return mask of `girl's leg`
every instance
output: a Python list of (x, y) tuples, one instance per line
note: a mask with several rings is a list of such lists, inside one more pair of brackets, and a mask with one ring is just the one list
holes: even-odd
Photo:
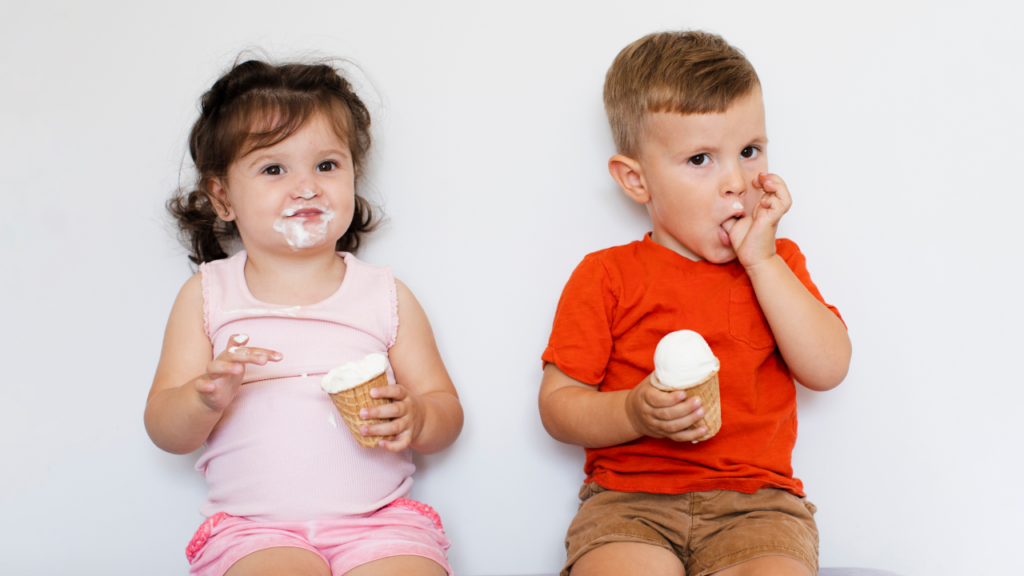
[(331, 576), (330, 568), (322, 557), (311, 551), (299, 548), (289, 547), (275, 547), (257, 551), (245, 556), (238, 561), (226, 572), (224, 576)]
[(373, 561), (357, 567), (345, 573), (345, 576), (403, 576), (407, 575), (424, 576), (447, 576), (446, 570), (434, 561), (424, 557), (407, 555), (405, 556), (393, 556)]

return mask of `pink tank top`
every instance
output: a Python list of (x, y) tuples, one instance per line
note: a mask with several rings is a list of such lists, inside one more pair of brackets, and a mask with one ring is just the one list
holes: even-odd
[[(379, 448), (367, 449), (357, 445), (321, 384), (321, 377), (332, 368), (374, 352), (386, 354), (398, 335), (397, 294), (391, 269), (362, 263), (349, 253), (340, 253), (348, 268), (338, 292), (321, 302), (307, 306), (282, 306), (257, 301), (249, 292), (244, 275), (245, 250), (230, 258), (201, 265), (205, 326), (216, 358), (228, 345), (232, 334), (248, 334), (250, 345), (282, 352), (284, 360), (263, 366), (247, 365), (243, 387), (208, 438), (196, 469), (206, 477), (211, 491), (200, 510), (207, 517), (219, 512), (268, 521), (310, 520), (371, 512), (409, 493), (414, 469), (409, 448), (398, 455)], [(389, 383), (395, 383), (390, 365), (387, 371)]]

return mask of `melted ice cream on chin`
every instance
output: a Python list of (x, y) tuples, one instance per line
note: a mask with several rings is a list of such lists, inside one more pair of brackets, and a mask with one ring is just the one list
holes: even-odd
[[(293, 249), (298, 249), (311, 247), (324, 240), (327, 234), (329, 222), (334, 219), (334, 212), (327, 207), (309, 206), (311, 207), (289, 208), (283, 211), (281, 215), (274, 223), (274, 230), (284, 235), (289, 246)], [(315, 208), (322, 212), (314, 218), (295, 217), (296, 212), (305, 208)]]
[(719, 370), (720, 364), (701, 335), (689, 330), (682, 330), (668, 334), (662, 338), (656, 348), (654, 359), (655, 367), (655, 377), (651, 383), (662, 390), (684, 390), (695, 386), (703, 382), (713, 373)]
[(385, 372), (388, 366), (387, 356), (377, 353), (371, 353), (359, 361), (350, 362), (333, 369), (323, 377), (321, 385), (326, 392), (333, 394), (345, 390), (349, 390), (374, 378)]

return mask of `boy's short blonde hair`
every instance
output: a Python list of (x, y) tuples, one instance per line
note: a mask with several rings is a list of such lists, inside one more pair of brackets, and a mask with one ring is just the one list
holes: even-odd
[(753, 67), (740, 50), (728, 44), (720, 35), (699, 31), (654, 33), (635, 41), (620, 52), (607, 72), (604, 88), (604, 104), (618, 152), (632, 158), (638, 158), (647, 115), (659, 112), (690, 114), (720, 113), (726, 111), (733, 101), (752, 92), (760, 83)]

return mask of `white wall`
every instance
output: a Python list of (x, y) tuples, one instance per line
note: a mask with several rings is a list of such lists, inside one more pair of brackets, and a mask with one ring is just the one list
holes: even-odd
[(454, 543), (449, 556), (460, 575), (554, 572), (565, 557), (561, 538), (575, 509), (583, 451), (551, 441), (540, 425), (535, 402), (543, 350), (559, 293), (574, 266), (588, 252), (637, 239), (649, 227), (643, 210), (624, 198), (604, 169), (613, 150), (601, 103), (602, 77), (615, 54), (630, 41), (654, 30), (687, 27), (715, 30), (746, 52), (761, 76), (766, 96), (772, 169), (786, 178), (796, 202), (781, 227), (806, 253), (814, 280), (848, 322), (856, 353), (848, 380), (833, 393), (800, 393), (801, 429), (793, 464), (819, 509), (822, 566), (873, 566), (912, 575), (1022, 573), (1024, 451), (1022, 348), (1021, 164), (1022, 12), (1019, 3), (844, 3), (580, 2), (450, 3), (322, 2), (8, 2), (0, 35), (0, 232), (3, 386), (0, 396), (0, 568), (3, 574), (184, 574), (183, 548), (197, 526), (206, 483), (191, 469), (197, 456), (165, 455), (151, 444), (142, 426), (142, 412), (172, 299), (191, 271), (161, 208), (177, 181), (197, 98), (244, 47), (257, 45), (284, 56), (311, 51), (351, 58), (366, 69), (379, 91), (362, 82), (374, 107), (377, 139), (370, 187), (391, 220), (360, 255), (370, 262), (390, 265), (423, 301), (464, 402), (467, 426), (458, 442), (443, 454), (421, 459), (414, 495), (438, 508)]

